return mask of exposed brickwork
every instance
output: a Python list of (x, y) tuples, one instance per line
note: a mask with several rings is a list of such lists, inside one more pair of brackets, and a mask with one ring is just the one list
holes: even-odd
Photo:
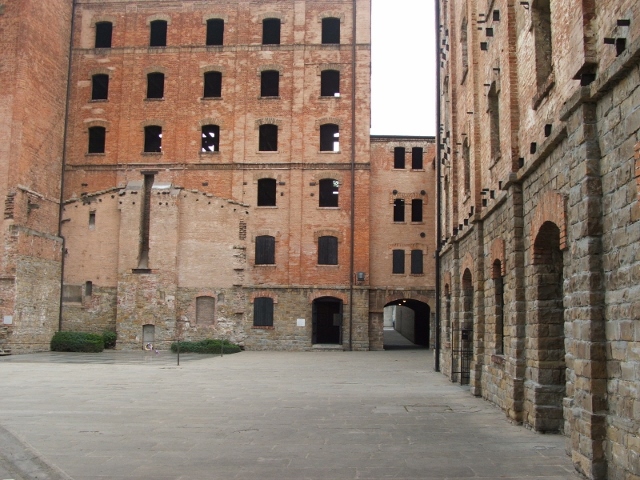
[[(638, 335), (637, 248), (640, 232), (637, 170), (640, 121), (639, 27), (640, 7), (633, 1), (583, 2), (532, 2), (526, 5), (498, 0), (491, 2), (440, 2), (441, 90), (443, 96), (440, 131), (442, 205), (440, 249), (441, 285), (452, 290), (441, 299), (442, 323), (442, 371), (460, 382), (461, 353), (455, 350), (464, 340), (455, 337), (456, 328), (466, 324), (471, 306), (473, 322), (473, 351), (469, 371), (471, 390), (501, 407), (509, 418), (540, 431), (562, 431), (567, 437), (567, 447), (578, 470), (591, 479), (625, 479), (639, 477), (640, 453), (635, 437), (639, 427), (636, 396)], [(468, 269), (474, 294), (465, 294), (464, 283), (469, 281)], [(498, 317), (502, 313), (504, 324), (501, 336)], [(493, 268), (496, 259), (502, 264), (500, 273)], [(539, 41), (551, 34), (551, 43)], [(499, 291), (500, 276), (505, 290)]]

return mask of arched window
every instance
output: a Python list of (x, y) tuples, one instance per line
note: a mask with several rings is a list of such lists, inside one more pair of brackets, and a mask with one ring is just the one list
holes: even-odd
[(267, 70), (261, 72), (261, 97), (279, 97), (279, 81), (280, 75), (278, 71), (274, 70)]
[(201, 325), (214, 325), (215, 321), (215, 299), (210, 296), (201, 296), (196, 298), (196, 324)]
[(340, 18), (322, 18), (322, 44), (340, 44)]
[(206, 25), (207, 25), (206, 40), (206, 46), (219, 46), (223, 45), (224, 29), (224, 19), (208, 19)]
[(91, 100), (108, 100), (109, 80), (109, 76), (106, 74), (97, 74), (92, 76), (92, 93)]
[(338, 265), (338, 241), (337, 237), (333, 236), (322, 236), (318, 238), (318, 265)]
[(167, 27), (168, 23), (164, 20), (155, 20), (150, 22), (150, 39), (149, 46), (154, 47), (163, 47), (167, 45)]
[(326, 97), (335, 97), (340, 95), (340, 72), (336, 70), (323, 70), (321, 73), (321, 96)]
[(278, 151), (278, 126), (273, 124), (265, 124), (259, 126), (259, 151)]
[(276, 180), (269, 178), (258, 179), (257, 206), (276, 206)]
[(204, 83), (203, 98), (217, 98), (221, 97), (222, 79), (222, 73), (217, 71), (210, 71), (204, 73)]
[(94, 44), (95, 48), (111, 48), (112, 44), (112, 32), (113, 26), (111, 22), (103, 21), (105, 22), (97, 22), (95, 25), (96, 32), (95, 37), (95, 42)]
[(105, 153), (106, 130), (104, 127), (97, 126), (88, 128), (88, 133), (89, 137), (88, 142), (88, 153), (92, 154), (99, 153)]
[(273, 307), (274, 303), (272, 298), (264, 297), (254, 298), (253, 323), (254, 326), (273, 326), (273, 315), (274, 309)]
[(163, 73), (158, 72), (154, 72), (147, 75), (147, 99), (160, 99), (164, 98), (164, 83), (165, 77)]
[(268, 18), (263, 20), (263, 27), (262, 44), (268, 45), (266, 44), (276, 45), (280, 44), (281, 20), (277, 18)]
[(319, 207), (338, 207), (339, 203), (339, 181), (334, 179), (321, 179), (319, 182)]
[(220, 133), (220, 127), (217, 125), (203, 125), (201, 131), (201, 152), (214, 152), (219, 151)]
[(339, 139), (339, 126), (335, 124), (325, 124), (320, 126), (320, 151), (330, 151), (337, 152), (340, 150)]
[(162, 152), (162, 126), (146, 126), (144, 129), (144, 152), (149, 153), (158, 153)]
[(275, 265), (275, 237), (271, 236), (263, 235), (265, 236), (257, 236), (255, 244), (255, 265)]

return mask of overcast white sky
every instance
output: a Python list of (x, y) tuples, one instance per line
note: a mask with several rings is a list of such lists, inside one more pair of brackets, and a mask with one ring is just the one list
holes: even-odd
[(427, 135), (432, 136), (436, 134), (436, 84), (434, 0), (372, 0), (372, 126), (371, 133), (375, 135)]

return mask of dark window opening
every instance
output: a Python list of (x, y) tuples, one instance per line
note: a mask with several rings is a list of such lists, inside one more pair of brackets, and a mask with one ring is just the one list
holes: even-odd
[(257, 236), (255, 244), (255, 265), (275, 265), (275, 238), (272, 236)]
[(340, 18), (323, 18), (322, 21), (322, 44), (340, 44)]
[(421, 147), (413, 147), (412, 150), (412, 169), (417, 170), (423, 169), (423, 148)]
[(105, 74), (97, 74), (92, 76), (92, 93), (91, 100), (108, 100), (109, 76)]
[(422, 199), (413, 199), (411, 205), (411, 222), (423, 222), (423, 203)]
[(325, 124), (320, 126), (320, 151), (330, 151), (337, 152), (340, 150), (339, 139), (339, 126), (334, 124)]
[(261, 72), (261, 97), (279, 97), (279, 81), (280, 75), (278, 71), (272, 70), (269, 70)]
[(93, 285), (91, 281), (86, 281), (85, 284), (85, 296), (88, 297), (92, 296), (93, 289)]
[(405, 201), (402, 199), (396, 199), (394, 202), (394, 209), (393, 216), (394, 222), (404, 222), (405, 220)]
[(259, 126), (259, 151), (278, 151), (278, 126), (271, 124), (267, 124)]
[(337, 237), (333, 236), (323, 236), (318, 238), (318, 265), (338, 265), (338, 241)]
[(262, 298), (254, 298), (254, 311), (253, 326), (273, 326), (273, 311), (274, 311), (272, 298), (260, 297)]
[(411, 274), (423, 274), (423, 250), (411, 250)]
[(201, 132), (201, 152), (212, 152), (219, 151), (220, 131), (220, 127), (216, 125), (203, 125)]
[(496, 337), (496, 354), (500, 355), (504, 353), (504, 279), (502, 275), (502, 268), (500, 260), (496, 260), (493, 265), (493, 275), (495, 294)]
[(143, 203), (142, 214), (140, 220), (140, 237), (139, 250), (138, 269), (149, 269), (150, 236), (150, 223), (151, 201), (151, 196), (154, 179), (154, 174), (144, 174), (143, 195)]
[(491, 154), (493, 160), (500, 156), (500, 128), (499, 97), (496, 91), (496, 86), (494, 82), (489, 92), (488, 98), (489, 110), (490, 144)]
[(217, 71), (212, 71), (204, 73), (204, 85), (203, 98), (217, 98), (221, 97), (222, 79), (222, 73)]
[(468, 140), (464, 140), (462, 152), (464, 171), (464, 193), (470, 193), (471, 187), (471, 159), (470, 146)]
[(220, 19), (207, 19), (206, 46), (219, 46), (223, 45), (224, 29), (224, 20)]
[(319, 207), (338, 207), (339, 202), (339, 181), (334, 179), (321, 179), (319, 182)]
[(405, 167), (405, 148), (403, 147), (395, 147), (394, 150), (394, 168), (397, 169), (404, 169)]
[(153, 153), (158, 153), (162, 152), (162, 126), (147, 126), (144, 130), (144, 152)]
[(397, 249), (399, 250), (393, 250), (392, 255), (392, 274), (405, 274), (405, 254), (404, 250)]
[(257, 206), (276, 206), (276, 180), (268, 178), (258, 179), (258, 193)]
[(280, 19), (274, 18), (263, 19), (263, 29), (262, 44), (268, 45), (266, 44), (276, 45), (280, 44), (281, 24)]
[(215, 321), (215, 298), (208, 296), (196, 297), (196, 324), (201, 325), (214, 325)]
[(103, 127), (89, 127), (89, 134), (88, 153), (105, 153), (105, 149), (106, 129)]
[(336, 70), (323, 70), (321, 73), (321, 96), (326, 97), (335, 97), (340, 96), (340, 72)]
[(157, 20), (150, 22), (150, 41), (149, 45), (152, 47), (163, 47), (167, 45), (167, 27), (168, 23), (164, 20)]
[(89, 229), (94, 231), (95, 227), (96, 213), (94, 212), (90, 212), (89, 215)]
[(550, 0), (538, 0), (532, 4), (532, 16), (534, 35), (537, 84), (539, 89), (544, 88), (552, 71), (552, 59), (553, 51), (552, 42), (551, 19)]
[(111, 48), (112, 44), (112, 31), (113, 27), (111, 22), (97, 22), (95, 25), (96, 30), (95, 43), (95, 48)]
[(147, 76), (147, 99), (160, 99), (164, 98), (164, 82), (165, 78), (163, 73), (156, 72), (154, 73), (149, 73)]

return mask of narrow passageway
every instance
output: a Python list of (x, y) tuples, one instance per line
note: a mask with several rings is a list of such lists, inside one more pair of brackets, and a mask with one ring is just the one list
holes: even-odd
[(423, 479), (576, 479), (570, 459), (564, 454), (564, 436), (540, 435), (507, 422), (502, 412), (432, 370), (433, 354), (429, 349), (376, 352), (247, 352), (221, 357), (191, 358), (176, 368), (172, 354), (161, 352), (156, 363), (139, 363), (129, 355), (130, 362), (100, 364), (98, 355), (87, 355), (87, 363), (65, 362), (60, 355), (53, 364), (45, 354), (41, 363), (36, 355), (15, 356), (9, 361), (0, 360), (0, 389), (3, 393), (0, 426), (42, 460), (64, 474), (56, 478), (79, 480), (132, 479), (176, 480), (229, 479)]

